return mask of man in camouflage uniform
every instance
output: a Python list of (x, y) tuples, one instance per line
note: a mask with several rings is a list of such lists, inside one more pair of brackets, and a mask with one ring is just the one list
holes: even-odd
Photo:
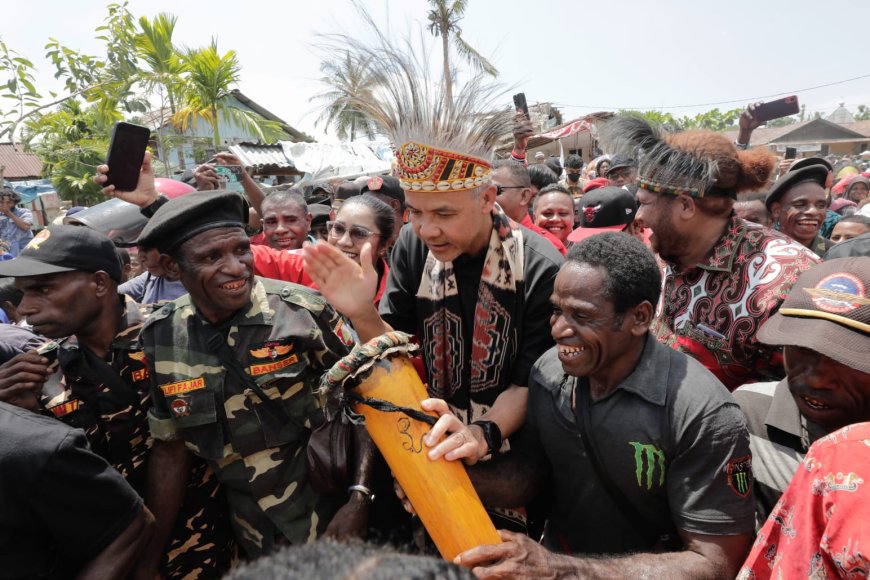
[[(164, 446), (175, 450), (177, 461), (160, 474), (166, 498), (172, 498), (179, 483), (175, 472), (186, 454), (179, 442), (211, 465), (226, 490), (238, 540), (251, 558), (271, 551), (276, 544), (309, 542), (325, 532), (341, 536), (364, 528), (369, 498), (355, 491), (336, 516), (341, 499), (319, 494), (307, 482), (306, 447), (311, 429), (324, 421), (321, 403), (315, 393), (321, 374), (348, 352), (349, 336), (339, 316), (317, 295), (304, 288), (254, 276), (250, 243), (244, 231), (247, 207), (242, 197), (232, 192), (198, 192), (168, 202), (158, 209), (138, 240), (165, 253), (168, 268), (177, 268), (189, 294), (161, 307), (147, 322), (141, 334), (151, 374), (154, 405), (149, 413), (152, 435)], [(357, 482), (365, 485), (366, 472), (356, 469)]]
[[(42, 231), (17, 259), (1, 264), (3, 275), (15, 276), (17, 285), (24, 293), (20, 307), (40, 334), (59, 339), (66, 337), (59, 354), (65, 390), (41, 402), (58, 419), (85, 432), (92, 449), (117, 469), (140, 495), (147, 498), (147, 466), (151, 441), (148, 428), (147, 412), (151, 405), (148, 372), (138, 338), (146, 313), (139, 305), (116, 292), (122, 269), (113, 245), (104, 235), (83, 227), (59, 226)], [(236, 552), (224, 500), (217, 479), (203, 461), (193, 464), (189, 484), (184, 495), (184, 508), (175, 521), (168, 545), (156, 547), (151, 558), (145, 557), (138, 567), (140, 571), (151, 569), (166, 577), (193, 578), (219, 575), (229, 569)]]

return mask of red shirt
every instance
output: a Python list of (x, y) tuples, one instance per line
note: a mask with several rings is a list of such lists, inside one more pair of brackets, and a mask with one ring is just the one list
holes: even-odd
[[(317, 290), (317, 286), (304, 270), (304, 260), (299, 250), (278, 250), (264, 245), (252, 245), (251, 250), (254, 257), (254, 271), (257, 276), (295, 283)], [(377, 306), (385, 289), (389, 268), (385, 260), (381, 259), (383, 271), (379, 281), (378, 289), (374, 302)]]
[(550, 232), (538, 226), (532, 222), (529, 215), (525, 214), (523, 219), (519, 224), (546, 238), (564, 257), (567, 253), (567, 249), (563, 243), (554, 235)]
[(659, 340), (698, 359), (732, 391), (743, 383), (778, 380), (784, 375), (780, 348), (761, 344), (756, 337), (758, 329), (779, 307), (800, 274), (819, 261), (818, 257), (805, 247), (778, 232), (742, 220), (732, 215), (725, 234), (701, 263), (688, 271), (679, 271), (674, 264), (663, 263), (663, 290), (652, 329)]
[(788, 487), (761, 530), (737, 579), (798, 578), (866, 578), (870, 572), (870, 493), (870, 423), (858, 423), (844, 428), (814, 442)]

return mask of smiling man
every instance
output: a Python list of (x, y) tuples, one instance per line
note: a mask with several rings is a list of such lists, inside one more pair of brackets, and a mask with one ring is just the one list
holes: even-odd
[(779, 233), (739, 219), (732, 209), (737, 193), (756, 190), (766, 184), (774, 165), (774, 157), (765, 149), (739, 150), (723, 135), (706, 129), (668, 133), (640, 118), (619, 115), (602, 128), (602, 140), (619, 153), (638, 160), (638, 210), (634, 220), (649, 230), (651, 247), (663, 259), (663, 293), (652, 328), (659, 340), (698, 359), (731, 390), (750, 381), (779, 379), (783, 374), (781, 350), (757, 342), (756, 330), (779, 307), (797, 276), (819, 258), (800, 244)]
[(268, 246), (280, 250), (292, 250), (301, 248), (305, 240), (314, 241), (309, 235), (312, 218), (306, 202), (300, 194), (283, 191), (271, 193), (264, 198), (261, 204), (264, 240)]
[(779, 230), (783, 233), (821, 256), (833, 245), (830, 240), (823, 238), (820, 234), (826, 215), (828, 204), (827, 195), (825, 189), (831, 167), (824, 159), (802, 159), (797, 169), (793, 169), (781, 176), (766, 197), (765, 204)]
[[(152, 433), (158, 445), (172, 450), (173, 459), (165, 463), (158, 477), (163, 503), (154, 511), (158, 519), (177, 508), (177, 490), (183, 484), (187, 447), (212, 467), (225, 488), (238, 540), (250, 558), (262, 555), (282, 543), (305, 543), (327, 532), (337, 536), (358, 534), (364, 531), (370, 497), (357, 489), (346, 496), (328, 496), (317, 493), (308, 481), (304, 452), (312, 428), (324, 422), (323, 408), (313, 389), (321, 374), (347, 352), (350, 341), (340, 318), (319, 296), (304, 288), (254, 276), (254, 258), (243, 226), (247, 221), (247, 203), (234, 192), (196, 192), (161, 205), (140, 236), (139, 242), (162, 252), (169, 268), (176, 268), (189, 294), (162, 307), (152, 315), (141, 334), (152, 379), (154, 405), (149, 414)], [(351, 467), (357, 488), (366, 489), (368, 472)], [(142, 186), (136, 193), (156, 200), (156, 193)], [(356, 455), (356, 465), (363, 464), (364, 451)]]
[(831, 260), (815, 266), (801, 275), (779, 310), (760, 330), (759, 339), (765, 343), (784, 347), (787, 376), (783, 381), (746, 385), (734, 392), (736, 398), (747, 415), (754, 461), (756, 506), (759, 523), (763, 523), (790, 481), (812, 442), (844, 426), (870, 420), (870, 295), (870, 257), (856, 257)]
[[(652, 254), (638, 239), (619, 233), (604, 233), (584, 240), (572, 248), (555, 281), (552, 296), (551, 334), (556, 344), (537, 361), (530, 375), (528, 415), (524, 434), (507, 454), (469, 468), (470, 475), (483, 500), (498, 505), (521, 505), (537, 495), (552, 499), (542, 544), (519, 534), (502, 532), (503, 544), (477, 547), (460, 555), (456, 562), (474, 569), (480, 577), (516, 578), (561, 577), (604, 578), (629, 577), (733, 577), (751, 542), (753, 511), (751, 496), (751, 460), (745, 422), (738, 406), (720, 382), (696, 361), (657, 342), (648, 331), (659, 296), (660, 272)], [(457, 445), (465, 430), (442, 404), (438, 410), (444, 413), (431, 431), (433, 459), (453, 450), (465, 454)], [(439, 442), (446, 430), (454, 433)]]

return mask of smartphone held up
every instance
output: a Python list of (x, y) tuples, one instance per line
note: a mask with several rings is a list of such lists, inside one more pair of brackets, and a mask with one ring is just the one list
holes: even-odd
[(117, 191), (133, 191), (136, 187), (144, 157), (150, 137), (150, 130), (146, 127), (118, 121), (114, 128), (106, 163), (109, 168), (105, 185), (114, 185)]

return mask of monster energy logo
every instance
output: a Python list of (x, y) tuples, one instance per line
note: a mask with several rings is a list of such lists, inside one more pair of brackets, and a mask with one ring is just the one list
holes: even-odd
[(645, 479), (647, 489), (651, 491), (654, 480), (657, 466), (659, 471), (658, 485), (663, 485), (665, 480), (665, 456), (663, 452), (654, 445), (635, 442), (628, 442), (634, 449), (634, 456), (636, 464), (636, 472), (637, 482), (640, 487), (644, 486), (643, 480)]
[(748, 494), (749, 489), (749, 481), (748, 474), (744, 472), (740, 472), (733, 475), (735, 489), (742, 495)]

